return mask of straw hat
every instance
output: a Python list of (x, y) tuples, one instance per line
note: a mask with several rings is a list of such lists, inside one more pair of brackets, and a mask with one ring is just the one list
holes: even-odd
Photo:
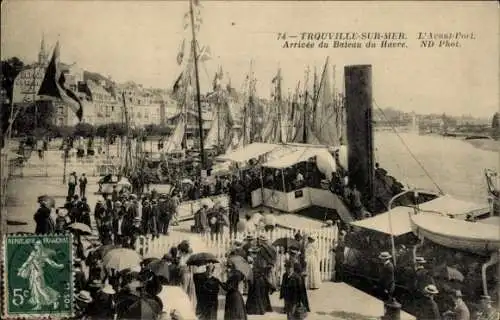
[(144, 283), (136, 279), (134, 279), (130, 281), (127, 285), (127, 287), (132, 288), (140, 288), (144, 287)]
[(83, 290), (82, 289), (75, 297), (75, 299), (79, 300), (79, 301), (87, 303), (91, 303), (93, 300), (90, 294), (90, 292)]
[(416, 257), (415, 260), (415, 262), (419, 264), (423, 264), (427, 263), (427, 262), (424, 257)]
[(439, 293), (439, 291), (435, 285), (429, 284), (431, 285), (427, 285), (424, 289), (424, 291), (425, 293), (435, 295)]
[(252, 253), (256, 253), (259, 252), (259, 248), (255, 247), (252, 247), (248, 249), (248, 252)]
[(243, 242), (240, 240), (233, 240), (232, 244), (233, 246), (237, 246), (238, 247), (243, 245)]
[(453, 292), (453, 296), (457, 298), (459, 298), (463, 297), (463, 295), (461, 291), (462, 290), (457, 290)]
[(262, 234), (260, 236), (259, 234), (258, 240), (263, 241), (267, 241), (268, 240), (266, 236)]
[(309, 242), (315, 242), (316, 239), (311, 236), (307, 236), (309, 237), (307, 238)]
[(326, 220), (326, 222), (325, 222), (327, 226), (332, 226), (333, 224), (333, 220), (329, 219), (330, 220)]
[(114, 206), (120, 206), (123, 204), (119, 201), (116, 201), (114, 204)]
[(102, 281), (99, 279), (95, 279), (91, 282), (90, 286), (94, 287), (98, 287), (102, 286)]
[(245, 241), (251, 241), (255, 239), (252, 235), (247, 235), (245, 239)]
[(390, 253), (385, 251), (386, 252), (381, 252), (378, 257), (380, 259), (384, 260), (391, 259), (392, 257)]
[(106, 294), (110, 295), (114, 295), (116, 292), (110, 284), (106, 284), (102, 289), (101, 291)]
[(68, 212), (68, 210), (64, 208), (61, 208), (57, 210), (57, 215), (61, 217), (63, 217), (67, 216)]

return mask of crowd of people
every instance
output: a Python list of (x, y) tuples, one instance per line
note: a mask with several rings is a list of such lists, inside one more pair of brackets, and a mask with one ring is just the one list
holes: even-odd
[[(175, 192), (171, 195), (157, 194), (154, 190), (149, 194), (138, 196), (125, 189), (118, 191), (116, 187), (111, 194), (103, 194), (92, 209), (86, 198), (87, 182), (84, 173), (80, 177), (73, 171), (68, 180), (68, 192), (65, 204), (55, 209), (56, 217), (51, 216), (55, 205), (47, 196), (39, 199), (40, 207), (35, 214), (36, 233), (43, 234), (73, 232), (76, 256), (74, 261), (77, 313), (81, 318), (104, 319), (116, 317), (115, 319), (144, 318), (144, 313), (135, 318), (129, 307), (134, 299), (147, 300), (155, 315), (150, 319), (163, 318), (181, 319), (181, 315), (172, 310), (165, 313), (164, 300), (159, 299), (163, 286), (177, 286), (183, 289), (192, 304), (198, 319), (215, 319), (218, 311), (218, 295), (225, 293), (226, 299), (224, 319), (247, 319), (247, 315), (273, 313), (269, 297), (276, 291), (283, 300), (284, 310), (289, 319), (302, 319), (310, 310), (306, 289), (318, 289), (321, 283), (320, 264), (314, 238), (297, 234), (296, 241), (300, 245), (286, 249), (285, 273), (276, 272), (277, 251), (264, 236), (254, 238), (250, 236), (233, 243), (224, 260), (220, 261), (225, 270), (221, 273), (212, 261), (202, 266), (188, 266), (187, 260), (195, 254), (186, 240), (174, 247), (160, 259), (144, 259), (139, 267), (116, 270), (107, 268), (104, 257), (109, 248), (126, 248), (133, 250), (138, 236), (157, 237), (162, 234), (168, 235), (170, 220), (175, 220), (176, 212), (180, 199)], [(214, 226), (214, 220), (225, 220), (230, 231), (238, 235), (254, 232), (258, 227), (268, 231), (277, 225), (261, 212), (240, 219), (240, 203), (233, 201), (228, 210), (218, 203), (203, 205), (195, 217), (195, 225), (201, 225), (199, 232), (210, 232), (216, 235), (223, 231)], [(98, 232), (98, 237), (89, 246), (85, 236), (93, 229), (92, 215)], [(162, 274), (152, 262), (165, 264), (169, 275)], [(74, 228), (75, 224), (85, 225), (89, 228)], [(246, 263), (249, 267), (250, 273), (243, 267)], [(284, 276), (278, 279), (280, 273)]]

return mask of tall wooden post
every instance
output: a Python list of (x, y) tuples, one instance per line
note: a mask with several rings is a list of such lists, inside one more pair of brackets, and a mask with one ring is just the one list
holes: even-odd
[(196, 86), (196, 94), (198, 117), (198, 123), (200, 142), (200, 151), (202, 167), (202, 170), (207, 169), (206, 163), (206, 159), (204, 147), (204, 136), (203, 132), (201, 103), (200, 88), (198, 68), (197, 46), (196, 37), (195, 26), (194, 21), (193, 4), (193, 0), (190, 0), (190, 13), (192, 32), (192, 46), (194, 63)]
[(373, 195), (374, 189), (373, 185), (374, 175), (373, 137), (372, 124), (372, 69), (371, 65), (356, 65), (352, 66), (346, 66), (344, 71), (347, 115), (348, 162), (349, 184), (356, 186), (363, 196), (364, 204), (373, 209), (374, 199)]

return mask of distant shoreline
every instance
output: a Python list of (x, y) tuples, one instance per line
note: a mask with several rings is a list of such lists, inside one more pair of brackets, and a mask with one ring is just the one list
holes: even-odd
[(482, 150), (487, 151), (498, 152), (500, 149), (500, 140), (484, 139), (470, 139), (468, 140), (463, 140), (463, 141), (471, 144), (475, 147)]

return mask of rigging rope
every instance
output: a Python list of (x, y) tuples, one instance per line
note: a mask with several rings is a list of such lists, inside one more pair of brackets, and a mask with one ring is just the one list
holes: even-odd
[(389, 121), (382, 109), (379, 106), (375, 100), (373, 98), (373, 102), (376, 107), (381, 113), (383, 117), (387, 120), (392, 130), (397, 136), (400, 140), (410, 155), (416, 162), (424, 172), (426, 175), (435, 186), (442, 195), (444, 194), (443, 190), (441, 189), (437, 183), (432, 177), (415, 155), (413, 154), (411, 150), (400, 135), (395, 128)]

